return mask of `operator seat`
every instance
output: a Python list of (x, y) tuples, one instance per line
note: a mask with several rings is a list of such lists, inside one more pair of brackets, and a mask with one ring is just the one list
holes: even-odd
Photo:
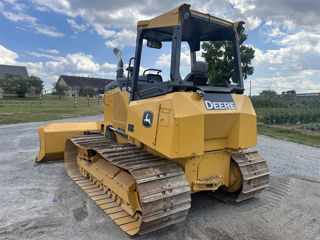
[(191, 72), (183, 79), (186, 81), (191, 81), (193, 82), (195, 86), (203, 86), (207, 85), (208, 79), (207, 73), (208, 69), (208, 64), (205, 62), (200, 61), (196, 61), (192, 66), (191, 68)]

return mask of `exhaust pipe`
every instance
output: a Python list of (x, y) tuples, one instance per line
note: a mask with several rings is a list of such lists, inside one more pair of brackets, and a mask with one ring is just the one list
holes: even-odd
[(122, 52), (118, 48), (114, 48), (113, 51), (117, 59), (117, 72), (116, 79), (124, 78), (125, 76), (124, 77), (123, 62), (123, 56)]

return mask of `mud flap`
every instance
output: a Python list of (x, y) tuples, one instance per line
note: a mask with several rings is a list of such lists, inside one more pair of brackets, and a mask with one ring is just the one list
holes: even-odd
[(64, 151), (66, 139), (72, 136), (77, 136), (84, 135), (88, 132), (93, 132), (96, 134), (103, 133), (103, 122), (100, 121), (96, 122), (67, 122), (51, 123), (46, 125), (39, 128), (38, 129), (39, 138), (40, 142), (40, 151), (34, 161), (39, 162), (50, 160), (56, 160), (64, 158)]

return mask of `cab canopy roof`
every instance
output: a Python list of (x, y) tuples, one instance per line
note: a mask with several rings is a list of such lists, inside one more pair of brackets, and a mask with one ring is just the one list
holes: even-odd
[(172, 41), (173, 31), (176, 26), (183, 26), (182, 31), (182, 41), (194, 42), (197, 41), (231, 40), (235, 34), (238, 35), (237, 28), (242, 27), (243, 21), (233, 23), (207, 14), (191, 10), (189, 4), (183, 4), (173, 10), (151, 19), (138, 22), (138, 29), (145, 30), (143, 35), (145, 39), (157, 41)]

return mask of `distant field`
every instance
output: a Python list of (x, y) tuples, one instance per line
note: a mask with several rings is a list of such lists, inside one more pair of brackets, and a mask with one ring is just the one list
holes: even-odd
[(97, 98), (90, 98), (88, 107), (88, 100), (84, 97), (78, 98), (77, 107), (74, 107), (75, 103), (73, 97), (64, 97), (60, 99), (56, 96), (43, 96), (40, 104), (39, 96), (28, 96), (24, 98), (18, 98), (14, 96), (5, 96), (4, 99), (0, 99), (0, 124), (6, 124), (28, 122), (42, 121), (75, 117), (85, 116), (99, 114), (103, 113), (103, 99), (99, 99), (99, 105)]
[(320, 109), (318, 106), (314, 107), (296, 107), (292, 107), (282, 108), (256, 108), (256, 112), (258, 116), (258, 121), (268, 125), (295, 124), (307, 124), (320, 122)]
[(299, 143), (311, 146), (320, 147), (320, 112), (319, 108), (315, 107), (290, 107), (286, 108), (255, 108), (258, 118), (258, 134), (277, 138), (285, 140)]
[[(43, 121), (100, 114), (103, 113), (103, 99), (99, 99), (99, 105), (97, 98), (90, 98), (88, 107), (88, 99), (84, 97), (78, 99), (76, 107), (73, 97), (64, 97), (60, 99), (56, 96), (43, 96), (40, 104), (39, 96), (28, 96), (24, 98), (18, 98), (15, 96), (6, 96), (0, 102), (0, 124), (6, 124), (28, 122)], [(320, 147), (319, 115), (320, 116), (319, 108), (314, 107), (310, 108), (300, 108), (291, 107), (289, 108), (255, 108), (258, 118), (258, 133), (264, 135), (313, 146)]]

